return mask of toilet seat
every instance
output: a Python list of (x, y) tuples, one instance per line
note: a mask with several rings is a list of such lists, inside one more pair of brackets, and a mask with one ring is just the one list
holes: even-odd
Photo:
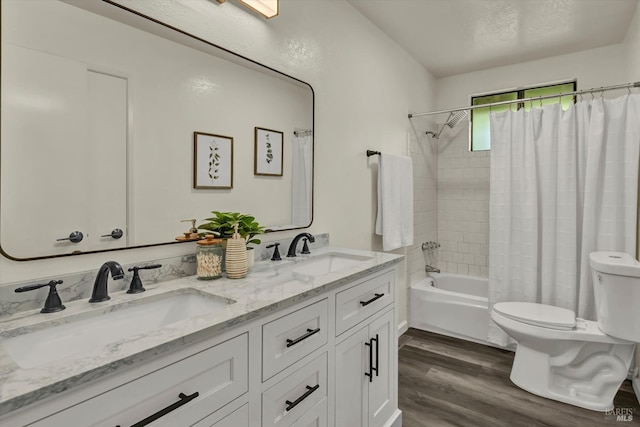
[(497, 313), (512, 320), (539, 327), (557, 330), (573, 330), (576, 326), (576, 317), (574, 311), (567, 309), (543, 304), (523, 302), (502, 302), (494, 304), (493, 308)]

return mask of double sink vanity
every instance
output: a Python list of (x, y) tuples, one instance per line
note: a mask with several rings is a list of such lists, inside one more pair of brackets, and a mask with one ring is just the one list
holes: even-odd
[(214, 426), (218, 427), (267, 426), (399, 426), (401, 414), (397, 408), (397, 337), (395, 309), (396, 266), (402, 256), (324, 246), (309, 256), (257, 262), (245, 279), (202, 281), (193, 276), (147, 285), (144, 294), (112, 293), (109, 301), (91, 304), (86, 300), (65, 302), (66, 310), (45, 315), (36, 310), (16, 314), (0, 322), (0, 422), (4, 427), (23, 426)]

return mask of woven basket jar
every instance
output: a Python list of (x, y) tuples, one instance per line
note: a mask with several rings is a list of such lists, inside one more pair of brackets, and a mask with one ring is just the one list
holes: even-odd
[(227, 241), (226, 256), (226, 274), (229, 279), (238, 279), (243, 278), (246, 276), (248, 269), (248, 263), (246, 245), (245, 239), (241, 237), (237, 231), (237, 225), (234, 226), (235, 231), (232, 237)]

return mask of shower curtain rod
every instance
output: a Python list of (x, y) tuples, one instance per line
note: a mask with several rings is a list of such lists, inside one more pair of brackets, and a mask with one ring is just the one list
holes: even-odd
[(449, 113), (466, 110), (473, 110), (478, 108), (482, 108), (515, 103), (520, 103), (558, 97), (576, 95), (580, 94), (602, 92), (612, 90), (622, 89), (640, 88), (640, 81), (632, 83), (589, 89), (560, 94), (540, 96), (514, 100), (504, 101), (452, 109), (442, 110), (431, 112), (412, 114), (407, 115), (409, 118), (440, 114)]

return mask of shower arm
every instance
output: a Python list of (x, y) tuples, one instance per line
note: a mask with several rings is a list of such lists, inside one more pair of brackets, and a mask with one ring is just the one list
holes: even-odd
[(437, 133), (432, 131), (427, 131), (426, 133), (427, 135), (431, 135), (434, 139), (439, 139), (440, 136), (446, 125), (446, 124), (447, 123), (443, 124), (439, 131)]

